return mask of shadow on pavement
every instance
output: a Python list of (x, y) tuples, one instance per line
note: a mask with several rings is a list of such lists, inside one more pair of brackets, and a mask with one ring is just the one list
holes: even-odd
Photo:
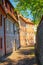
[(30, 58), (26, 58), (19, 60), (19, 62), (15, 65), (36, 65), (36, 61), (35, 58), (29, 59)]
[(35, 50), (33, 49), (29, 50), (21, 50), (18, 52), (17, 53), (24, 55), (29, 55), (30, 54), (31, 55), (35, 53)]
[(17, 62), (14, 60), (8, 59), (4, 62), (2, 63), (5, 65), (36, 65), (36, 61), (35, 58), (30, 59), (28, 58), (23, 58), (25, 59), (21, 59)]
[[(36, 64), (36, 58), (35, 57), (30, 58), (25, 55), (31, 55), (34, 54), (35, 51), (34, 49), (29, 50), (29, 49), (24, 49), (24, 50), (23, 49), (20, 49), (17, 53), (21, 54), (21, 55), (24, 55), (24, 58), (18, 60), (17, 59), (15, 60), (14, 59), (13, 60), (9, 58), (7, 58), (5, 61), (1, 62), (0, 63), (4, 63), (4, 65), (38, 65)], [(26, 56), (26, 57), (25, 56)], [(17, 61), (16, 60), (17, 60)], [(0, 65), (1, 65), (1, 64)]]
[(16, 64), (15, 60), (12, 60), (8, 58), (8, 59), (3, 62), (1, 62), (0, 61), (0, 65), (1, 65), (1, 63), (3, 63), (3, 65), (16, 65), (15, 62)]
[(12, 53), (12, 52), (4, 56), (0, 57), (0, 63), (1, 63), (7, 60), (7, 57), (11, 55)]

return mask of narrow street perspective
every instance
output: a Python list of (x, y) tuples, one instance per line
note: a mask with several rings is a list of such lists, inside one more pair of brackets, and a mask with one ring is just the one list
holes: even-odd
[(43, 0), (0, 0), (0, 65), (43, 65)]
[(11, 52), (11, 55), (7, 57), (5, 57), (1, 62), (0, 60), (0, 65), (37, 65), (35, 56), (34, 51), (34, 47), (25, 47), (23, 48), (18, 49), (20, 50), (15, 51), (14, 50), (12, 54)]

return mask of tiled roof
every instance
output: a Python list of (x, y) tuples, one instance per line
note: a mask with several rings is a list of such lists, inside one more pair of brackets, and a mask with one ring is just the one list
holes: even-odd
[(9, 14), (17, 23), (17, 20), (14, 14), (13, 14), (6, 8), (5, 7), (6, 13), (7, 14)]
[[(1, 11), (0, 12), (4, 15), (5, 15), (9, 14), (13, 20), (14, 19), (17, 23), (17, 18), (16, 17), (14, 13), (13, 15), (11, 11), (9, 11), (9, 9), (5, 6), (7, 5), (4, 5), (0, 4), (0, 9)], [(11, 1), (7, 0), (11, 6), (11, 8), (12, 6), (14, 11), (14, 8), (10, 2)]]
[(32, 23), (30, 19), (26, 18), (21, 15), (19, 17), (26, 23), (34, 25), (33, 21)]

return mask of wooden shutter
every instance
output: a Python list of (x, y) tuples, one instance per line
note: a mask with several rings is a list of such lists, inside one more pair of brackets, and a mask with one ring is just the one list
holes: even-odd
[(0, 13), (0, 26), (2, 26), (2, 15)]
[(0, 38), (0, 49), (2, 49), (2, 38)]

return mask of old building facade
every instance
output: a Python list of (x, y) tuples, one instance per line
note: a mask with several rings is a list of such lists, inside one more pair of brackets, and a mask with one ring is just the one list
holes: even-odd
[(16, 49), (20, 47), (19, 40), (19, 25), (17, 21), (19, 21), (17, 19), (17, 15), (15, 11), (14, 13), (14, 8), (11, 4), (9, 0), (1, 0), (0, 3), (0, 57), (11, 52)]
[(32, 21), (31, 23), (31, 20), (26, 18), (21, 15), (19, 15), (19, 21), (20, 33), (20, 43), (22, 47), (27, 46), (35, 45), (34, 44), (34, 34), (35, 36), (34, 31), (34, 25)]
[(26, 25), (26, 41), (28, 46), (34, 45), (34, 34), (35, 36), (34, 31), (34, 25), (28, 18), (28, 23)]
[(20, 47), (25, 47), (30, 45), (34, 45), (34, 25), (31, 21), (31, 20), (26, 18), (21, 15), (18, 15), (17, 12), (14, 11), (14, 7), (12, 5), (9, 0), (0, 0), (0, 57), (14, 51)]
[(26, 39), (25, 41), (26, 33), (25, 35), (26, 31), (26, 24), (22, 18), (21, 17), (20, 15), (19, 17), (19, 26), (20, 38), (20, 43), (21, 47), (27, 46), (26, 45)]
[[(4, 52), (5, 48), (4, 49), (5, 45), (4, 47), (5, 38), (4, 40), (5, 36), (4, 38), (5, 35), (5, 31), (4, 28), (5, 28), (3, 20), (4, 19), (6, 14), (5, 13), (2, 7), (1, 6), (0, 4), (0, 56), (4, 55), (5, 50)], [(2, 14), (3, 14), (3, 15), (2, 16)], [(2, 17), (3, 17), (3, 18), (2, 19)]]

